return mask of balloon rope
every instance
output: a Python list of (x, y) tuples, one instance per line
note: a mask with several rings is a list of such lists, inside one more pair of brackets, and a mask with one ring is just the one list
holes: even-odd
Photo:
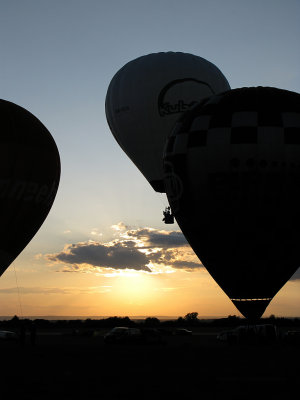
[(15, 275), (16, 287), (17, 287), (18, 297), (20, 310), (21, 318), (23, 318), (23, 314), (21, 300), (20, 292), (18, 282), (16, 270), (14, 264), (13, 265)]
[(158, 198), (163, 205), (165, 209), (168, 205), (169, 206), (168, 200), (165, 194), (166, 193), (158, 193)]

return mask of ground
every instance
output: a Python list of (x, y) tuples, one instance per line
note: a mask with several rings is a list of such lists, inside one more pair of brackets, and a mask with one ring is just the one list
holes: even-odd
[(281, 342), (265, 344), (231, 345), (219, 342), (216, 338), (216, 332), (198, 329), (192, 336), (166, 336), (164, 344), (143, 345), (139, 344), (108, 345), (104, 343), (102, 331), (97, 335), (47, 334), (47, 332), (39, 332), (35, 346), (31, 346), (29, 338), (23, 347), (17, 342), (0, 341), (1, 367), (1, 394), (3, 399), (14, 397), (24, 400), (35, 399), (43, 400), (54, 399), (139, 399), (143, 400), (181, 398), (185, 400), (194, 399), (228, 399), (232, 400), (249, 399), (294, 399), (293, 391), (298, 390), (300, 345)]

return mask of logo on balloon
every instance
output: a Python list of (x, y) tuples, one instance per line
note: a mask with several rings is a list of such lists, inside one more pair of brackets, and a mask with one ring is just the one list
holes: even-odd
[(179, 79), (168, 83), (161, 91), (158, 97), (158, 111), (160, 116), (163, 117), (169, 115), (181, 113), (186, 111), (192, 107), (205, 97), (211, 96), (214, 92), (208, 84), (204, 82), (191, 78), (187, 78), (183, 79)]
[(53, 181), (51, 188), (48, 184), (40, 184), (36, 182), (20, 180), (0, 179), (0, 199), (6, 199), (25, 202), (33, 202), (36, 204), (41, 204), (47, 207), (53, 202), (58, 186), (58, 182)]

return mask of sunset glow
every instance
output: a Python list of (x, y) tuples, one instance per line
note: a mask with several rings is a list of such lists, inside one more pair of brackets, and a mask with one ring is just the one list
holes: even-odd
[[(294, 2), (287, 3), (255, 2), (247, 5), (237, 2), (192, 2), (188, 6), (183, 2), (143, 2), (65, 1), (43, 2), (31, 1), (2, 2), (3, 16), (0, 27), (4, 40), (2, 44), (1, 89), (2, 98), (24, 107), (42, 121), (53, 137), (60, 154), (62, 171), (60, 184), (53, 206), (44, 223), (31, 241), (0, 278), (0, 316), (79, 316), (83, 317), (120, 316), (183, 316), (190, 312), (198, 312), (200, 317), (240, 315), (234, 305), (209, 274), (191, 248), (177, 224), (167, 225), (162, 221), (163, 211), (168, 205), (167, 195), (155, 192), (143, 175), (125, 153), (111, 133), (105, 114), (105, 98), (110, 81), (116, 72), (129, 61), (146, 54), (171, 51), (195, 54), (208, 60), (219, 67), (233, 89), (248, 86), (270, 86), (300, 92), (299, 55), (299, 5)], [(299, 269), (274, 298), (264, 315), (289, 316), (300, 316), (300, 273)], [(197, 223), (197, 229), (202, 230), (201, 223)]]

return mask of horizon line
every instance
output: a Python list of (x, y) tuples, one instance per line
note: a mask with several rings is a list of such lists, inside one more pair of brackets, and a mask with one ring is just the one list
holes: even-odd
[[(14, 314), (16, 315), (0, 315), (0, 320), (7, 320), (11, 319), (16, 316), (20, 319), (31, 319), (66, 320), (78, 320), (95, 319), (120, 318), (126, 318), (138, 320), (139, 319), (156, 318), (160, 320), (175, 320), (179, 318), (184, 318), (184, 316), (173, 316), (153, 315), (149, 316), (145, 315), (131, 315), (133, 316), (127, 315), (122, 316), (114, 315), (90, 315), (86, 316), (74, 315), (27, 315), (21, 316)], [(220, 319), (224, 318), (235, 317), (242, 319), (246, 319), (242, 316), (237, 315), (211, 316), (197, 316), (197, 319), (202, 320)], [(280, 318), (295, 319), (300, 318), (300, 316), (278, 316), (274, 315), (275, 318)], [(268, 316), (262, 317), (260, 319), (265, 319), (273, 316), (272, 314)]]

